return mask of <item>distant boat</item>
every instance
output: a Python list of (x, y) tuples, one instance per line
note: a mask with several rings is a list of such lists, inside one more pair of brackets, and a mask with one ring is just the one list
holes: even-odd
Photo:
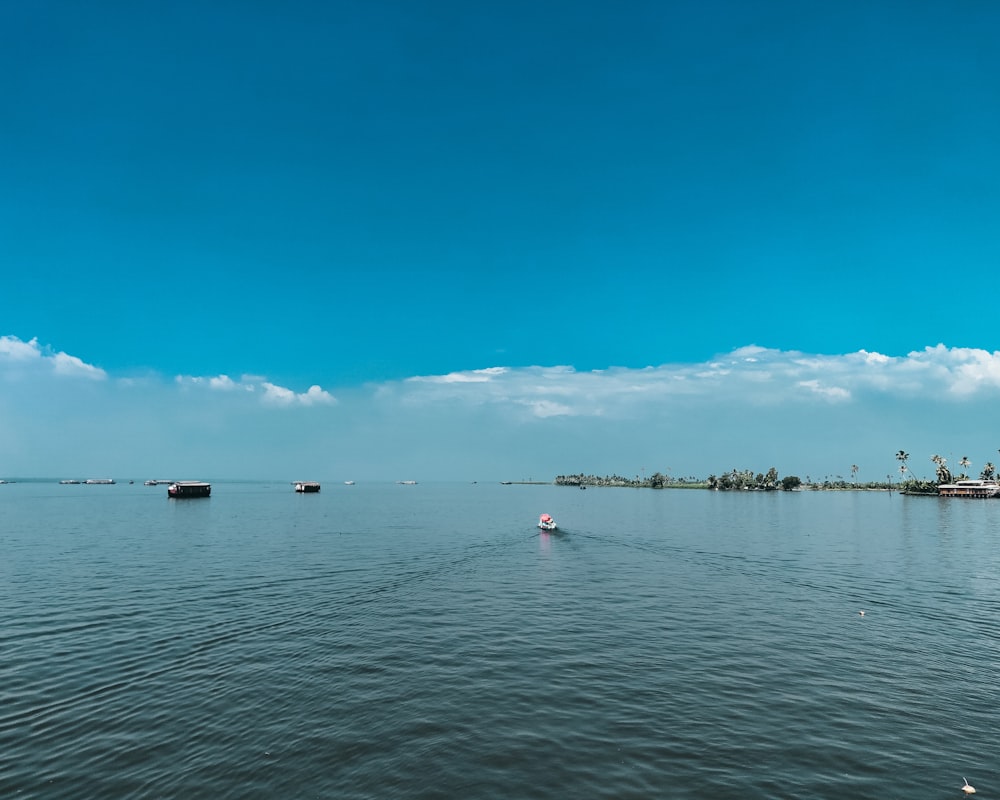
[(168, 497), (177, 499), (188, 498), (209, 497), (211, 492), (211, 484), (205, 482), (191, 481), (178, 481), (170, 484), (167, 491)]
[(84, 481), (85, 484), (90, 485), (111, 485), (115, 484), (114, 479), (106, 478), (108, 479), (88, 479)]
[(300, 493), (316, 493), (320, 491), (321, 486), (319, 482), (311, 481), (298, 481), (294, 483), (294, 491)]
[(79, 485), (81, 482), (75, 479), (65, 479), (59, 481), (59, 485)]
[(553, 518), (548, 513), (542, 513), (539, 519), (538, 526), (541, 530), (548, 531), (556, 530), (557, 526)]
[(416, 485), (418, 481), (412, 480), (404, 480), (402, 481), (397, 481), (398, 484), (403, 485)]
[(146, 480), (143, 485), (146, 486), (154, 486), (158, 485), (158, 481), (156, 480)]
[(352, 486), (355, 485), (355, 481), (351, 480), (346, 480), (348, 481), (344, 481), (344, 484), (348, 486)]

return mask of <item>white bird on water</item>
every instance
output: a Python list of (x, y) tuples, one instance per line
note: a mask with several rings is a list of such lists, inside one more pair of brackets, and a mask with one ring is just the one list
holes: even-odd
[(859, 613), (859, 616), (864, 617), (865, 615), (865, 611), (863, 610), (861, 610), (857, 613)]
[(967, 794), (967, 795), (971, 794), (976, 793), (976, 789), (968, 783), (967, 778), (963, 777), (964, 784), (961, 790)]

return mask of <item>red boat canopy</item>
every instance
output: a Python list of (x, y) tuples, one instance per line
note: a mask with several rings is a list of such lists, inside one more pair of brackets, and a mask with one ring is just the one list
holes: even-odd
[(548, 522), (552, 519), (550, 515), (546, 513), (541, 515), (540, 520), (544, 522)]

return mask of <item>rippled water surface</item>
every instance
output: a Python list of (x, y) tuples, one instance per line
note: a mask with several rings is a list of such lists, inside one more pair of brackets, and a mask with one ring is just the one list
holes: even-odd
[[(777, 798), (959, 798), (963, 775), (985, 796), (1000, 794), (1000, 589), (1000, 502), (910, 498), (882, 493), (726, 493), (478, 484), (326, 485), (318, 495), (295, 495), (288, 484), (214, 483), (211, 499), (168, 501), (164, 487), (59, 485), (21, 482), (0, 487), (0, 797), (77, 798)], [(543, 535), (533, 525), (542, 511), (554, 514), (561, 531)]]

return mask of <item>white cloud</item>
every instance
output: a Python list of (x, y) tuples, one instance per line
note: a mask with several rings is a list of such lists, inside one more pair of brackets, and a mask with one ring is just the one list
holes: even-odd
[(220, 375), (209, 379), (208, 384), (211, 389), (226, 391), (231, 391), (241, 387), (227, 375), (222, 374)]
[(798, 382), (798, 386), (814, 394), (834, 401), (845, 400), (850, 400), (851, 394), (849, 391), (840, 387), (832, 386), (823, 386), (815, 379)]
[[(555, 416), (607, 416), (624, 418), (658, 411), (670, 403), (684, 401), (707, 403), (737, 402), (744, 406), (778, 405), (790, 403), (851, 403), (866, 393), (894, 397), (935, 397), (957, 402), (964, 398), (1000, 395), (1000, 352), (973, 348), (950, 348), (940, 344), (899, 357), (866, 350), (840, 355), (809, 354), (750, 345), (700, 363), (670, 364), (636, 369), (619, 367), (583, 372), (566, 365), (518, 367), (499, 366), (416, 377), (367, 388), (382, 402), (433, 408), (438, 405), (495, 406), (526, 419), (543, 419)], [(37, 339), (24, 341), (15, 336), (0, 336), (0, 377), (23, 377), (34, 374), (76, 379), (105, 380), (107, 373), (75, 356), (40, 346)], [(274, 407), (307, 407), (336, 404), (336, 397), (316, 384), (301, 392), (274, 383), (259, 375), (246, 374), (237, 379), (222, 373), (214, 376), (177, 376), (176, 385), (222, 393), (257, 394), (263, 404)], [(118, 383), (124, 388), (132, 384), (124, 379)]]
[(212, 377), (190, 376), (175, 376), (175, 383), (183, 387), (204, 387), (212, 391), (227, 393), (237, 391), (248, 393), (260, 392), (261, 402), (266, 405), (279, 407), (302, 406), (331, 405), (337, 402), (334, 396), (317, 385), (312, 385), (305, 393), (299, 393), (268, 381), (259, 376), (244, 375), (238, 382), (224, 374)]
[(890, 358), (884, 355), (878, 353), (861, 350), (856, 354), (864, 358), (868, 363), (875, 364), (885, 364), (890, 362)]
[(35, 369), (64, 378), (83, 378), (93, 380), (104, 380), (108, 377), (105, 370), (87, 363), (75, 356), (62, 352), (53, 352), (47, 348), (43, 349), (35, 337), (26, 343), (15, 336), (0, 336), (0, 369), (6, 373), (23, 375), (25, 369)]
[[(306, 380), (302, 392), (255, 374), (164, 377), (153, 373), (102, 380), (108, 374), (78, 358), (14, 336), (0, 337), (0, 439), (20, 464), (34, 463), (43, 475), (70, 457), (95, 460), (95, 473), (113, 444), (121, 456), (155, 473), (170, 452), (178, 470), (215, 468), (219, 474), (269, 475), (281, 458), (296, 473), (306, 455), (319, 465), (329, 464), (332, 449), (346, 470), (365, 462), (378, 475), (404, 460), (445, 477), (476, 461), (487, 471), (524, 464), (538, 470), (601, 469), (639, 458), (669, 457), (673, 466), (700, 474), (733, 461), (764, 459), (790, 470), (843, 469), (843, 463), (861, 463), (877, 476), (895, 468), (892, 456), (900, 447), (927, 455), (953, 446), (975, 457), (983, 420), (1000, 399), (1000, 352), (936, 345), (895, 357), (871, 351), (826, 355), (749, 346), (699, 362), (579, 371), (570, 366), (489, 367), (344, 388), (337, 396)], [(339, 408), (319, 425), (301, 425), (294, 412), (318, 414), (335, 403)], [(87, 391), (63, 391), (68, 381), (87, 382)]]
[(263, 401), (268, 404), (279, 406), (288, 406), (299, 405), (303, 406), (324, 405), (329, 405), (336, 402), (334, 397), (317, 385), (313, 385), (304, 393), (297, 393), (287, 388), (268, 382), (263, 382), (260, 387), (264, 390)]
[(493, 367), (483, 369), (460, 372), (455, 372), (439, 376), (416, 376), (407, 380), (414, 382), (443, 383), (483, 383), (488, 382), (495, 376), (502, 375), (509, 371), (507, 367)]
[(792, 403), (855, 403), (860, 393), (882, 394), (889, 398), (934, 396), (956, 400), (972, 395), (1000, 394), (1000, 353), (938, 345), (897, 358), (866, 350), (840, 355), (806, 354), (751, 345), (702, 363), (665, 365), (635, 369), (620, 367), (581, 373), (568, 366), (511, 368), (495, 367), (436, 376), (420, 376), (383, 387), (378, 396), (412, 405), (459, 404), (476, 405), (491, 404), (525, 412), (530, 419), (557, 416), (623, 416), (654, 413), (670, 402), (685, 399), (709, 404), (736, 403), (742, 406), (778, 405)]
[(60, 352), (51, 357), (54, 372), (58, 375), (73, 377), (82, 377), (97, 380), (103, 380), (107, 378), (107, 373), (101, 369), (86, 363), (77, 357)]
[(1000, 387), (1000, 353), (970, 348), (955, 348), (949, 349), (940, 344), (934, 348), (928, 348), (921, 354), (910, 354), (923, 358), (934, 365), (939, 375), (943, 374), (948, 390), (956, 395), (969, 395), (982, 391), (987, 391)]
[(296, 397), (295, 393), (291, 390), (265, 381), (262, 385), (264, 392), (263, 401), (273, 405), (286, 406), (294, 404)]
[(41, 354), (36, 337), (27, 342), (21, 341), (18, 337), (12, 336), (0, 336), (0, 358), (12, 361), (26, 361), (41, 358)]
[(327, 405), (334, 404), (336, 400), (334, 396), (324, 390), (318, 385), (312, 385), (305, 394), (298, 395), (299, 402), (304, 405)]

